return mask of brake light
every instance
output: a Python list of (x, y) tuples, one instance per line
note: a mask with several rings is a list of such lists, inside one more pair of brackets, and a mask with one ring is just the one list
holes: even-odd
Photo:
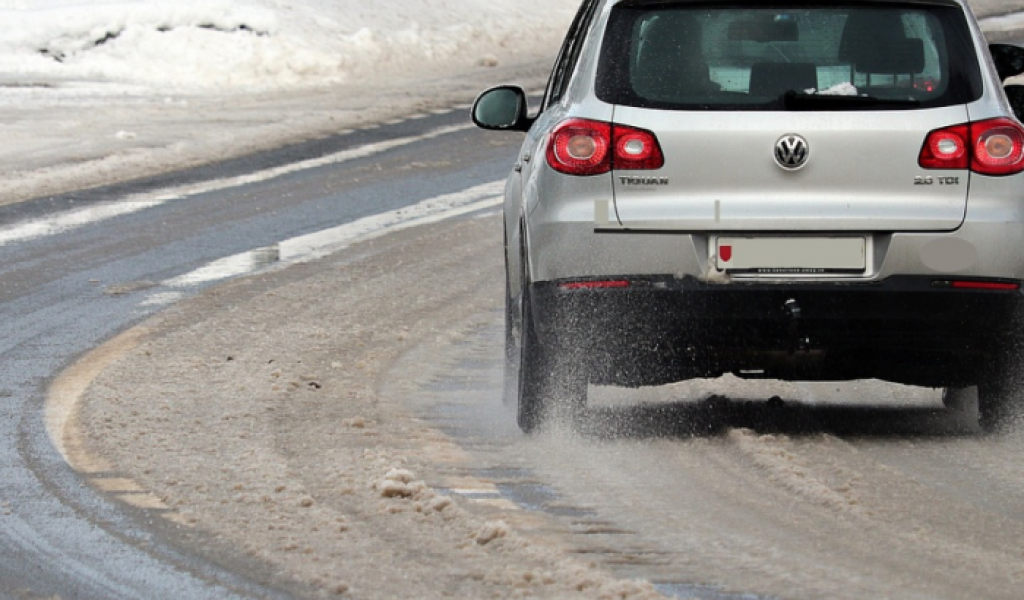
[(583, 119), (570, 119), (557, 126), (550, 136), (547, 149), (547, 160), (550, 167), (561, 173), (579, 176), (603, 174), (615, 169), (628, 170), (652, 170), (661, 168), (664, 164), (664, 157), (656, 137), (652, 132), (636, 128)]
[(1024, 130), (1016, 123), (1008, 119), (996, 119), (979, 123), (972, 126), (972, 137), (975, 141), (975, 150), (973, 154), (972, 169), (978, 172), (993, 175), (1004, 175), (1018, 173), (1024, 170)]
[(608, 123), (578, 119), (570, 119), (557, 127), (552, 133), (548, 144), (547, 157), (549, 165), (557, 171), (572, 175), (594, 175), (608, 172), (610, 168), (609, 152), (611, 133), (611, 127)]
[(919, 157), (919, 166), (928, 169), (968, 169), (981, 174), (997, 176), (1015, 174), (1024, 171), (1024, 128), (1012, 120), (1000, 118), (953, 126), (931, 132), (928, 136)]

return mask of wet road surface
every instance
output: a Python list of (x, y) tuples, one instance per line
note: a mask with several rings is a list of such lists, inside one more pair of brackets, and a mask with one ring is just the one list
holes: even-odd
[[(498, 179), (515, 152), (516, 139), (484, 141), (466, 125), (465, 107), (358, 131), (204, 169), (0, 208), (0, 482), (0, 597), (125, 598), (152, 597), (207, 598), (276, 597), (282, 593), (252, 583), (250, 578), (197, 559), (145, 528), (145, 517), (103, 500), (68, 467), (47, 436), (42, 403), (51, 379), (81, 354), (146, 317), (221, 280), (260, 268), (281, 257), (260, 252), (245, 268), (209, 269), (209, 264), (290, 239)], [(234, 178), (284, 168), (249, 183)], [(288, 166), (304, 161), (310, 164), (300, 171)], [(442, 155), (430, 150), (439, 144), (446, 149)]]

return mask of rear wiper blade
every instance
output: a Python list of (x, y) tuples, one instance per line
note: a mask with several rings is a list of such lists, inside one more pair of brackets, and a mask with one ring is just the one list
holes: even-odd
[(822, 110), (893, 109), (915, 108), (921, 104), (918, 100), (911, 98), (881, 98), (864, 95), (851, 95), (811, 94), (789, 90), (782, 97), (782, 105), (787, 110)]

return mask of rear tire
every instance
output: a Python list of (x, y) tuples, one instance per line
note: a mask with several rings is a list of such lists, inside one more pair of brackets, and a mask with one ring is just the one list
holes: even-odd
[(978, 386), (970, 386), (968, 387), (956, 388), (948, 387), (943, 390), (942, 401), (948, 411), (958, 413), (964, 413), (972, 406), (977, 404), (978, 394)]
[(544, 375), (544, 360), (540, 358), (541, 349), (536, 337), (533, 325), (524, 319), (524, 323), (520, 356), (521, 360), (518, 372), (518, 411), (517, 418), (520, 429), (525, 433), (530, 434), (538, 431), (546, 419), (548, 410), (547, 403), (547, 387)]
[(505, 341), (504, 352), (502, 401), (504, 406), (513, 407), (517, 405), (519, 395), (521, 362), (522, 324), (521, 313), (518, 304), (514, 304), (510, 292), (510, 287), (506, 277)]
[(583, 365), (571, 349), (551, 342), (544, 343), (540, 341), (531, 311), (528, 291), (524, 290), (523, 300), (521, 361), (519, 369), (519, 382), (518, 424), (523, 432), (529, 434), (538, 431), (552, 421), (564, 421), (575, 427), (579, 422), (586, 404), (587, 379)]
[(978, 417), (979, 425), (984, 433), (989, 434), (1004, 432), (1024, 404), (1024, 394), (1015, 378), (1009, 373), (981, 383), (978, 387)]
[(1015, 417), (1020, 414), (1024, 404), (1024, 391), (1021, 384), (1021, 351), (1015, 344), (1003, 349), (999, 354), (997, 359), (992, 361), (989, 371), (978, 385), (978, 413), (979, 425), (984, 433), (1000, 433), (1006, 431)]

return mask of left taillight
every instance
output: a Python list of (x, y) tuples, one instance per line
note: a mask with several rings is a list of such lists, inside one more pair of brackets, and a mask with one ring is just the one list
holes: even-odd
[(547, 159), (549, 166), (560, 173), (583, 176), (607, 173), (614, 169), (629, 170), (651, 170), (661, 168), (664, 164), (664, 157), (656, 136), (652, 132), (637, 128), (584, 119), (570, 119), (558, 125), (550, 135), (547, 148)]
[(664, 157), (659, 143), (655, 135), (650, 131), (622, 125), (614, 125), (613, 130), (613, 142), (615, 151), (613, 157), (613, 168), (617, 170), (655, 170), (664, 167)]
[(1024, 128), (1012, 120), (1004, 118), (998, 118), (939, 129), (929, 134), (920, 153), (919, 166), (928, 169), (967, 169), (980, 174), (997, 176), (1017, 174), (1024, 171)]
[(610, 171), (611, 124), (581, 119), (570, 119), (557, 126), (550, 136), (547, 151), (547, 159), (550, 166), (555, 170), (562, 173), (581, 176), (601, 174)]

